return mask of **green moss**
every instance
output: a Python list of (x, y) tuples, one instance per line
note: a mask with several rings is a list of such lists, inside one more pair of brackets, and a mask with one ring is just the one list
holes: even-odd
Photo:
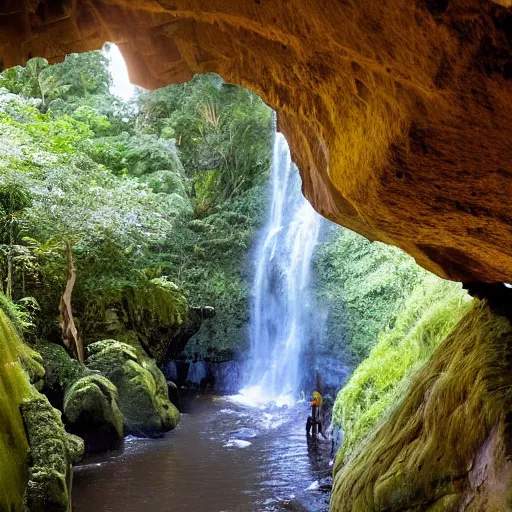
[[(66, 394), (64, 404), (64, 411), (68, 419), (73, 422), (77, 420), (84, 408), (94, 408), (102, 406), (103, 404), (96, 404), (94, 400), (104, 398), (110, 404), (117, 401), (117, 388), (106, 378), (100, 375), (90, 375), (80, 379), (73, 384)], [(115, 416), (121, 419), (122, 425), (122, 415), (113, 412)]]
[(122, 444), (124, 419), (119, 407), (119, 403), (117, 388), (106, 378), (100, 375), (88, 375), (78, 380), (67, 390), (64, 400), (64, 413), (69, 430), (83, 438), (87, 452), (101, 452), (116, 448)]
[(120, 408), (124, 416), (125, 432), (137, 435), (150, 436), (157, 435), (176, 426), (179, 420), (179, 414), (177, 410), (168, 399), (167, 385), (165, 379), (153, 360), (146, 355), (134, 337), (131, 337), (131, 345), (114, 340), (106, 340), (94, 343), (88, 346), (89, 356), (86, 363), (90, 369), (98, 371), (109, 379), (118, 388)]
[(340, 465), (347, 459), (363, 438), (369, 434), (390, 411), (406, 390), (413, 376), (450, 332), (469, 306), (471, 298), (462, 290), (460, 285), (442, 280), (427, 273), (425, 278), (417, 284), (398, 316), (393, 327), (383, 331), (367, 359), (361, 363), (337, 397), (334, 409), (334, 422), (343, 428), (345, 436), (337, 455), (336, 466)]
[(426, 512), (451, 512), (459, 509), (461, 498), (460, 494), (447, 494), (440, 499), (436, 501), (433, 505), (429, 506)]
[(68, 433), (66, 435), (66, 443), (68, 450), (69, 457), (70, 463), (74, 464), (80, 462), (83, 457), (84, 453), (84, 443), (83, 439), (78, 436)]
[(397, 248), (378, 242), (372, 242), (349, 230), (334, 225), (326, 235), (326, 241), (319, 246), (314, 264), (318, 277), (318, 296), (320, 302), (328, 305), (327, 332), (331, 334), (325, 342), (325, 350), (331, 353), (344, 354), (351, 364), (357, 365), (368, 355), (372, 347), (377, 343), (380, 333), (387, 328), (392, 328), (398, 316), (414, 287), (428, 276), (427, 272), (419, 267), (412, 258)]
[[(494, 435), (501, 439), (509, 426), (509, 412), (512, 406), (512, 327), (509, 320), (492, 312), (485, 301), (474, 300), (471, 307), (435, 351), (429, 361), (411, 380), (396, 408), (351, 457), (343, 467), (339, 466), (334, 481), (331, 508), (337, 512), (395, 510), (424, 510), (441, 499), (450, 504), (457, 494), (460, 499), (464, 489), (469, 487), (469, 472), (474, 465), (477, 454), (484, 443)], [(484, 510), (475, 503), (474, 510)], [(443, 501), (438, 505), (442, 509)]]
[(29, 378), (31, 384), (33, 384), (37, 391), (41, 391), (44, 385), (44, 378), (46, 374), (43, 364), (43, 357), (36, 351), (25, 345), (25, 348), (20, 355), (20, 361), (22, 366)]
[(63, 393), (77, 380), (83, 376), (84, 370), (77, 361), (71, 358), (63, 347), (54, 343), (39, 342), (35, 345), (36, 351), (41, 355), (43, 364), (45, 371), (45, 379), (44, 388), (45, 392), (52, 391)]
[(0, 471), (0, 510), (17, 511), (22, 509), (22, 498), (27, 480), (27, 459), (28, 445), (21, 416), (19, 410), (19, 406), (23, 400), (34, 395), (35, 391), (26, 375), (20, 362), (20, 358), (27, 359), (31, 357), (31, 353), (21, 340), (16, 330), (0, 308)]
[(65, 431), (59, 412), (51, 406), (45, 396), (41, 396), (25, 400), (21, 405), (21, 410), (30, 447), (30, 459), (29, 480), (27, 488), (27, 507), (31, 512), (56, 511), (68, 512), (69, 508), (72, 463), (77, 462), (83, 453), (83, 442)]

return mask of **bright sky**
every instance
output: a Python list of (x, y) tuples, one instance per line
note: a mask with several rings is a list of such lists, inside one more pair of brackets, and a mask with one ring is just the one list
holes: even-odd
[(110, 66), (110, 71), (113, 78), (113, 83), (111, 87), (111, 92), (125, 100), (129, 100), (134, 94), (135, 88), (129, 81), (128, 74), (125, 62), (119, 49), (116, 45), (112, 44), (110, 50), (107, 54), (111, 61)]

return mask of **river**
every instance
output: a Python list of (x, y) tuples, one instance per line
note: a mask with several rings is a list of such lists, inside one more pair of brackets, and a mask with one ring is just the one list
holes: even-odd
[(297, 497), (308, 502), (308, 510), (325, 511), (328, 507), (328, 494), (316, 488), (329, 473), (330, 443), (326, 441), (306, 442), (305, 423), (309, 408), (307, 403), (300, 403), (290, 408), (258, 409), (245, 407), (226, 398), (205, 395), (196, 397), (189, 401), (178, 428), (159, 439), (127, 439), (124, 452), (107, 454), (90, 460), (75, 469), (73, 488), (74, 512), (160, 512), (250, 512), (288, 510), (304, 510), (288, 502)]

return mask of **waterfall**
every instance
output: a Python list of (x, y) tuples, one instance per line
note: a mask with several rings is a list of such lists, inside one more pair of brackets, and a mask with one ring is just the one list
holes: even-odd
[(272, 161), (270, 214), (266, 226), (261, 230), (254, 257), (254, 278), (251, 300), (251, 314), (249, 330), (251, 349), (246, 378), (245, 387), (240, 391), (239, 400), (252, 405), (262, 405), (273, 402), (279, 405), (292, 404), (299, 391), (301, 351), (314, 336), (315, 322), (310, 286), (310, 273), (313, 251), (318, 240), (321, 218), (302, 195), (300, 189), (300, 177), (291, 157), (287, 142), (283, 135), (276, 133)]

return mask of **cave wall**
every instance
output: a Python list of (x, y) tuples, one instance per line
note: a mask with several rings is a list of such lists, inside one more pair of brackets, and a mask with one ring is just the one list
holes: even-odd
[(0, 59), (4, 68), (23, 63), (32, 56), (43, 56), (55, 62), (69, 53), (100, 48), (105, 41), (117, 42), (126, 59), (132, 81), (147, 88), (189, 79), (196, 72), (217, 72), (228, 81), (253, 89), (278, 112), (279, 129), (287, 136), (303, 179), (303, 192), (321, 214), (372, 239), (399, 246), (415, 257), (419, 264), (441, 276), (455, 280), (512, 281), (512, 53), (512, 0), (343, 0), (328, 2), (321, 0), (274, 2), (263, 0), (7, 0), (0, 5)]
[(512, 377), (512, 326), (508, 318), (492, 310), (487, 302), (475, 299), (472, 306), (422, 370), (416, 375), (394, 411), (349, 460), (336, 462), (334, 483), (330, 511), (335, 512), (378, 512), (383, 511), (424, 512), (504, 512), (510, 510), (512, 491), (511, 435)]

